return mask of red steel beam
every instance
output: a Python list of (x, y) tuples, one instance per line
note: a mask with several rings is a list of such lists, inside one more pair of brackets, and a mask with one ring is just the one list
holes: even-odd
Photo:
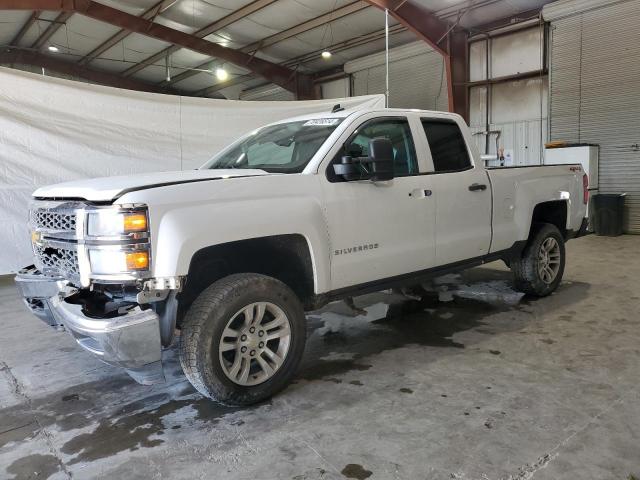
[(465, 31), (455, 31), (450, 34), (448, 41), (450, 55), (445, 57), (447, 68), (448, 85), (449, 95), (449, 110), (462, 116), (469, 123), (469, 89), (466, 83), (469, 77), (469, 56), (468, 33)]
[(234, 49), (228, 48), (192, 35), (155, 23), (151, 20), (136, 16), (97, 2), (93, 0), (0, 0), (0, 10), (44, 10), (77, 13), (118, 27), (195, 51), (205, 55), (218, 58), (250, 70), (270, 81), (290, 91), (294, 92), (299, 99), (308, 99), (315, 98), (316, 94), (311, 77), (296, 72), (290, 69)]
[(13, 65), (18, 64), (35, 66), (63, 74), (81, 78), (96, 83), (113, 87), (134, 90), (158, 93), (178, 93), (174, 90), (161, 87), (141, 81), (133, 79), (123, 78), (118, 75), (90, 69), (72, 62), (65, 61), (33, 51), (19, 49), (10, 48), (0, 51), (0, 64), (7, 65)]
[(424, 41), (443, 56), (447, 75), (449, 106), (449, 110), (459, 114), (468, 122), (468, 89), (465, 85), (468, 77), (468, 48), (466, 40), (468, 36), (466, 31), (454, 31), (455, 25), (450, 25), (412, 0), (365, 0), (370, 4), (382, 10), (388, 10), (389, 14)]

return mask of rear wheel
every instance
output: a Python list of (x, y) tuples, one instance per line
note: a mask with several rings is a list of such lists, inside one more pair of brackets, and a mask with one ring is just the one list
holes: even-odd
[(294, 374), (302, 356), (306, 338), (304, 310), (295, 294), (283, 283), (273, 278), (256, 274), (237, 274), (221, 279), (202, 292), (188, 311), (182, 326), (180, 349), (180, 360), (186, 376), (196, 389), (204, 395), (226, 405), (248, 405), (266, 399), (285, 387)]
[(520, 259), (511, 262), (511, 268), (515, 277), (515, 285), (517, 289), (531, 295), (541, 297), (549, 295), (556, 290), (562, 279), (565, 265), (565, 253), (564, 238), (556, 226), (551, 224), (536, 224), (527, 245), (524, 250)]

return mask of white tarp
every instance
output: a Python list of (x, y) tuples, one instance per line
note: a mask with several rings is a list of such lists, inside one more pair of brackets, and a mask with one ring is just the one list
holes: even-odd
[(129, 91), (53, 78), (4, 68), (0, 68), (0, 275), (12, 272), (32, 262), (27, 227), (27, 207), (32, 191), (41, 186), (76, 179), (145, 172), (191, 169), (203, 164), (212, 154), (245, 133), (259, 126), (288, 117), (329, 110), (339, 102), (344, 108), (384, 107), (384, 96), (378, 95), (341, 99), (293, 102), (258, 102), (221, 100), (173, 96)]

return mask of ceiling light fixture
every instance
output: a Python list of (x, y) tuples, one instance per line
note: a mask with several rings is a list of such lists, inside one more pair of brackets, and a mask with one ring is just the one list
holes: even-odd
[(326, 60), (330, 59), (332, 57), (332, 53), (330, 51), (326, 50), (321, 53), (321, 57)]
[(225, 69), (221, 68), (217, 68), (215, 72), (216, 77), (219, 81), (223, 81), (227, 80), (229, 75), (227, 71)]
[(48, 50), (51, 52), (59, 52), (59, 48), (53, 45), (49, 45), (51, 46), (48, 46)]

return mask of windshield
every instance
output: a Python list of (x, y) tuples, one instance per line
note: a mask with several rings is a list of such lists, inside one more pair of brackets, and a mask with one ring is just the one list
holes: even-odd
[(205, 169), (260, 169), (274, 173), (300, 173), (325, 141), (341, 122), (343, 118), (323, 118), (285, 123), (264, 127), (251, 134), (213, 158), (201, 168)]

